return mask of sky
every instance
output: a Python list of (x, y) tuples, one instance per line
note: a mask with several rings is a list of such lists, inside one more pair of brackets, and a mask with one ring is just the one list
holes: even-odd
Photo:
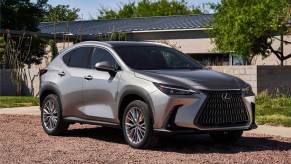
[[(96, 18), (99, 13), (98, 10), (100, 10), (102, 8), (117, 10), (123, 4), (125, 4), (129, 2), (129, 0), (53, 0), (48, 0), (48, 3), (54, 6), (61, 4), (70, 5), (70, 7), (76, 8), (80, 8), (80, 13), (79, 11), (80, 18), (84, 20)], [(211, 2), (217, 3), (220, 0), (185, 0), (187, 1), (189, 6), (198, 6), (204, 3)], [(38, 1), (36, 0), (32, 0), (32, 2)], [(137, 0), (130, 0), (131, 1), (139, 1)]]

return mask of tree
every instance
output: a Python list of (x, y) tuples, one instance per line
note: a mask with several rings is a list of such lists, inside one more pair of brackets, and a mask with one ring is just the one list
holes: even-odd
[(102, 8), (99, 12), (100, 12), (100, 16), (98, 16), (98, 19), (105, 19), (126, 18), (139, 17), (156, 16), (160, 16), (177, 15), (181, 15), (198, 14), (203, 12), (198, 8), (193, 7), (191, 8), (187, 7), (187, 2), (183, 0), (182, 1), (170, 0), (172, 1), (164, 0), (151, 1), (149, 0), (143, 0), (136, 3), (137, 2), (131, 2), (122, 6), (118, 11), (116, 11), (109, 9), (110, 10)]
[(70, 9), (69, 5), (58, 5), (54, 7), (53, 6), (49, 6), (48, 12), (46, 14), (43, 20), (41, 21), (48, 22), (65, 21), (71, 21), (75, 20), (79, 18), (78, 14), (80, 10), (79, 8), (74, 8)]
[(212, 21), (213, 28), (210, 32), (217, 49), (221, 51), (230, 52), (234, 52), (248, 59), (252, 59), (253, 56), (258, 55), (268, 56), (272, 53), (276, 55), (283, 66), (283, 61), (291, 57), (291, 54), (284, 55), (283, 50), (283, 43), (279, 48), (275, 48), (273, 42), (274, 40), (278, 40), (287, 43), (289, 42), (277, 37), (285, 35), (291, 30), (288, 26), (288, 22), (290, 19), (290, 5), (288, 0), (222, 0), (215, 8), (214, 20)]
[(3, 36), (0, 36), (0, 69), (3, 64), (4, 66), (3, 60), (4, 62), (5, 52), (6, 44), (5, 40)]
[[(16, 65), (19, 66), (34, 64), (39, 64), (41, 61), (44, 54), (44, 48), (45, 40), (40, 38), (37, 36), (33, 36), (24, 31), (31, 31), (35, 32), (39, 31), (38, 26), (43, 17), (46, 12), (48, 5), (46, 0), (37, 0), (36, 3), (31, 3), (30, 0), (0, 0), (1, 4), (1, 28), (6, 30), (7, 34), (3, 35), (2, 39), (6, 42), (5, 51), (1, 52), (0, 63), (6, 68), (12, 68), (16, 67), (12, 64), (14, 60), (18, 60), (22, 64)], [(22, 31), (23, 29), (23, 33), (21, 35), (17, 35), (11, 30)], [(18, 51), (18, 55), (12, 57), (17, 57), (17, 59), (12, 59), (11, 54), (15, 54), (16, 51)]]
[(50, 45), (50, 50), (52, 57), (53, 60), (58, 54), (58, 51), (55, 40), (51, 39), (50, 39), (48, 43), (49, 47)]
[(1, 4), (0, 10), (1, 12), (1, 29), (21, 30), (34, 31), (38, 31), (38, 25), (45, 13), (47, 6), (47, 0), (39, 0), (35, 3), (31, 3), (30, 0), (0, 0)]

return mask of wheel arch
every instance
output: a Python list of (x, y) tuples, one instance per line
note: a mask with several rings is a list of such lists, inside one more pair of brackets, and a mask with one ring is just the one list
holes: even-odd
[[(40, 99), (39, 103), (40, 101), (40, 106), (41, 106), (43, 101), (47, 95), (52, 94), (53, 94), (57, 95), (60, 100), (60, 104), (61, 102), (60, 92), (57, 88), (57, 87), (52, 84), (47, 84), (49, 85), (45, 85), (44, 88), (43, 86), (40, 92), (39, 101)], [(62, 108), (62, 105), (61, 106)]]
[(119, 122), (121, 122), (123, 114), (125, 109), (128, 104), (129, 103), (134, 100), (140, 100), (145, 102), (149, 107), (149, 109), (153, 119), (153, 124), (154, 122), (154, 110), (152, 101), (150, 97), (147, 93), (147, 92), (141, 89), (135, 88), (136, 89), (132, 88), (123, 92), (121, 96), (120, 97), (118, 105), (118, 118)]

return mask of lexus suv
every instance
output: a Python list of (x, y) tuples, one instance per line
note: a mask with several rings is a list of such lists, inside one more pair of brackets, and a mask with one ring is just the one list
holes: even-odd
[(121, 128), (126, 142), (133, 148), (147, 148), (157, 143), (160, 133), (208, 133), (213, 140), (219, 142), (235, 142), (240, 138), (244, 130), (249, 130), (256, 127), (254, 112), (255, 114), (254, 94), (249, 84), (235, 77), (210, 70), (204, 67), (190, 57), (166, 45), (150, 42), (127, 42), (123, 41), (99, 42), (91, 41), (76, 44), (64, 50), (50, 63), (48, 67), (40, 71), (41, 78), (40, 93), (41, 122), (44, 130), (48, 135), (58, 135), (67, 130), (69, 125), (76, 123), (93, 124)]

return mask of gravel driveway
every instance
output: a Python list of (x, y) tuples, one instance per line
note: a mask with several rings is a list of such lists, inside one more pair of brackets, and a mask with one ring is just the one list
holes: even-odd
[(123, 139), (121, 131), (108, 128), (77, 124), (70, 127), (70, 130), (65, 135), (60, 137), (48, 136), (42, 131), (40, 123), (39, 117), (35, 116), (24, 116), (0, 115), (0, 163), (37, 163), (41, 162), (48, 163), (130, 163), (176, 163), (180, 162), (185, 163), (245, 163), (291, 163), (291, 138), (284, 138), (261, 135), (246, 134), (238, 144), (230, 146), (226, 146), (215, 144), (205, 135), (164, 136), (158, 146), (152, 150), (135, 150), (126, 145)]

